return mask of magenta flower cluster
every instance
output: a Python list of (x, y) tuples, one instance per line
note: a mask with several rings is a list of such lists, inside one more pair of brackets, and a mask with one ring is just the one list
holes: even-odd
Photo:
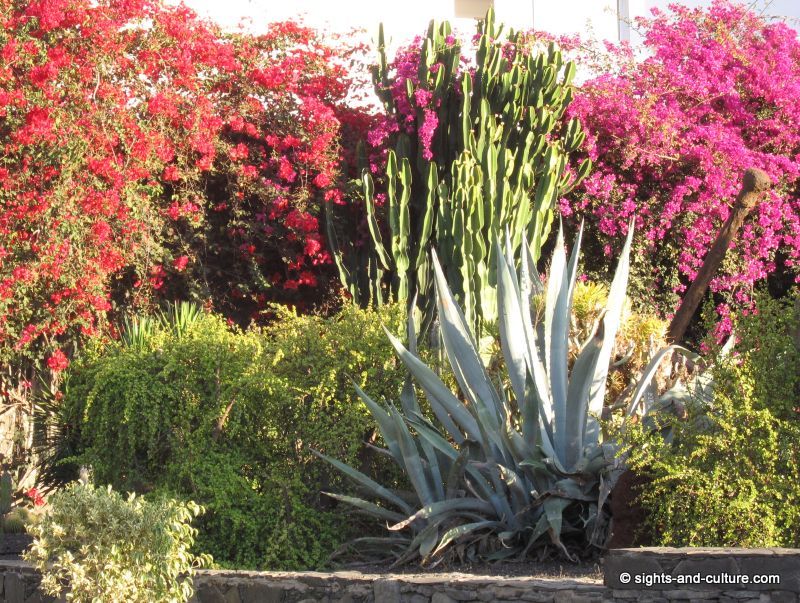
[[(648, 58), (635, 62), (627, 45), (609, 48), (619, 67), (615, 73), (604, 73), (582, 85), (568, 113), (579, 118), (588, 134), (586, 148), (596, 167), (572, 198), (561, 200), (562, 213), (584, 216), (603, 237), (607, 254), (634, 213), (637, 220), (639, 252), (650, 261), (656, 282), (680, 294), (694, 277), (730, 210), (746, 167), (764, 168), (776, 185), (751, 214), (711, 287), (734, 305), (746, 302), (753, 285), (775, 270), (778, 251), (784, 259), (782, 268), (796, 274), (800, 259), (800, 49), (797, 32), (781, 22), (768, 22), (742, 6), (717, 0), (707, 9), (692, 9), (672, 4), (668, 13), (653, 11), (653, 17), (639, 20)], [(664, 275), (671, 271), (680, 275), (670, 283)]]
[[(417, 138), (423, 158), (429, 161), (433, 159), (432, 143), (437, 128), (439, 124), (437, 110), (441, 104), (441, 99), (435, 99), (433, 93), (425, 86), (431, 86), (438, 70), (442, 68), (441, 63), (436, 62), (428, 68), (429, 80), (420, 88), (419, 67), (423, 39), (417, 36), (409, 45), (399, 49), (390, 65), (390, 83), (388, 89), (392, 97), (393, 113), (381, 115), (367, 135), (368, 142), (372, 148), (381, 151), (381, 156), (385, 155), (386, 145), (393, 133), (404, 132)], [(378, 171), (380, 162), (372, 160), (372, 172)], [(456, 43), (455, 37), (449, 36), (445, 43), (451, 46)], [(415, 92), (409, 97), (408, 82)]]

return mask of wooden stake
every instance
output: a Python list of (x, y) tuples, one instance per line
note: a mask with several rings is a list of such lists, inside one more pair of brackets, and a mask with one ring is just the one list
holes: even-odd
[(733, 240), (747, 216), (758, 203), (762, 194), (770, 188), (771, 180), (765, 172), (757, 168), (749, 168), (744, 174), (742, 186), (727, 220), (721, 229), (711, 249), (707, 254), (702, 265), (673, 318), (668, 330), (667, 339), (676, 343), (681, 340), (713, 277), (723, 260)]

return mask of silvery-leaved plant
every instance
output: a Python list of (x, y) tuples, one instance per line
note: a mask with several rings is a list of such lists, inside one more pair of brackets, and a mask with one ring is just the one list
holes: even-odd
[[(380, 485), (366, 475), (330, 457), (320, 455), (359, 484), (377, 502), (333, 493), (328, 495), (387, 521), (392, 537), (359, 539), (362, 545), (395, 554), (398, 563), (418, 558), (424, 563), (437, 563), (451, 546), (464, 558), (493, 560), (528, 554), (533, 548), (553, 547), (571, 560), (591, 547), (603, 547), (609, 522), (604, 503), (621, 469), (617, 444), (604, 440), (599, 419), (604, 406), (607, 376), (625, 299), (633, 229), (631, 225), (610, 289), (605, 311), (569, 369), (568, 354), (572, 296), (575, 285), (582, 228), (569, 259), (560, 228), (546, 284), (540, 278), (525, 244), (518, 274), (510, 244), (496, 242), (499, 336), (510, 388), (491, 381), (462, 311), (454, 301), (435, 253), (433, 259), (437, 308), (443, 346), (461, 395), (457, 396), (417, 357), (413, 323), (408, 327), (409, 347), (387, 332), (393, 346), (429, 404), (436, 421), (430, 420), (421, 410), (410, 378), (400, 396), (400, 405), (380, 405), (358, 388), (358, 394), (375, 417), (390, 455), (406, 473), (414, 493), (400, 492)], [(632, 393), (626, 414), (644, 414), (655, 399), (650, 384), (660, 362), (676, 347), (671, 345), (655, 354)], [(544, 295), (544, 312), (532, 313), (532, 296)]]

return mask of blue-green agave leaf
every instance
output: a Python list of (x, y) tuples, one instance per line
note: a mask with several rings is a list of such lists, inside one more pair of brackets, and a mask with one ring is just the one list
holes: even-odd
[(462, 512), (472, 511), (489, 515), (494, 514), (494, 508), (489, 502), (474, 498), (460, 498), (436, 502), (426, 506), (404, 520), (387, 528), (392, 531), (402, 530), (418, 520), (431, 518), (443, 513), (454, 516), (458, 516)]
[(498, 522), (490, 520), (486, 520), (465, 524), (449, 529), (443, 536), (437, 547), (433, 552), (431, 556), (435, 556), (446, 548), (452, 542), (460, 538), (476, 531), (496, 528), (502, 525)]
[(312, 450), (312, 453), (331, 464), (340, 471), (355, 481), (366, 488), (379, 498), (396, 505), (403, 513), (411, 513), (411, 507), (401, 498), (359, 471), (338, 460), (323, 454), (317, 451)]
[(326, 496), (353, 506), (369, 514), (394, 522), (402, 521), (405, 516), (375, 504), (359, 498), (326, 492), (321, 492)]
[(587, 444), (598, 441), (600, 437), (600, 427), (597, 419), (602, 413), (606, 388), (606, 380), (610, 361), (625, 301), (627, 285), (630, 268), (630, 253), (634, 232), (634, 218), (631, 219), (627, 236), (609, 292), (605, 313), (603, 319), (603, 340), (602, 347), (597, 359), (589, 397), (589, 415), (587, 419), (587, 428), (584, 435), (584, 443)]
[(475, 419), (466, 406), (460, 402), (444, 384), (439, 377), (418, 358), (407, 350), (398, 339), (386, 330), (387, 335), (395, 349), (398, 356), (415, 378), (427, 397), (435, 414), (458, 444), (464, 441), (464, 434), (476, 441), (480, 439), (480, 430)]

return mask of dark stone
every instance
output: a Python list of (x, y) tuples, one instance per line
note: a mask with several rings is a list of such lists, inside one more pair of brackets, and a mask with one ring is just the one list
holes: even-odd
[[(735, 580), (740, 573), (739, 567), (734, 557), (712, 557), (694, 558), (690, 557), (679, 561), (671, 572), (672, 577), (685, 580), (684, 584), (678, 583), (678, 588), (688, 587), (692, 589), (709, 590), (723, 590), (729, 586), (730, 582), (726, 584), (721, 583), (725, 576)], [(720, 581), (709, 583), (705, 582), (707, 577), (715, 577)]]
[(401, 603), (400, 590), (400, 585), (397, 580), (381, 579), (374, 582), (373, 587), (374, 598), (376, 602), (385, 603)]
[(240, 599), (242, 603), (281, 603), (284, 599), (284, 590), (277, 586), (271, 586), (255, 582), (247, 585), (242, 584), (239, 588)]
[(739, 563), (741, 573), (751, 576), (758, 575), (776, 575), (780, 577), (780, 584), (748, 584), (747, 588), (754, 591), (771, 590), (787, 591), (800, 594), (800, 551), (795, 555), (778, 555), (770, 556), (762, 555), (743, 558)]
[(197, 586), (195, 596), (198, 603), (227, 603), (226, 599), (215, 585), (204, 582)]
[(240, 593), (238, 586), (233, 585), (226, 590), (224, 599), (226, 603), (241, 603)]
[(13, 533), (11, 534), (0, 534), (0, 555), (17, 556), (24, 552), (33, 541), (33, 537), (26, 533)]
[(25, 603), (25, 583), (22, 576), (16, 573), (10, 573), (5, 575), (4, 594), (4, 603)]
[[(664, 569), (657, 559), (633, 554), (609, 555), (603, 561), (604, 584), (608, 587), (615, 589), (629, 589), (644, 590), (648, 588), (657, 589), (662, 585), (653, 583), (649, 588), (636, 580), (640, 576), (660, 575), (665, 573)], [(619, 578), (625, 574), (629, 575), (629, 581), (625, 582)]]

